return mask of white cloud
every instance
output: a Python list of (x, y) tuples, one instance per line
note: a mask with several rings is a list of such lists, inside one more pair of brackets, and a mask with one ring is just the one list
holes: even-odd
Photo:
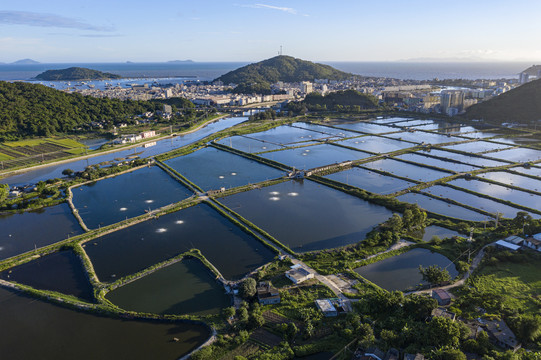
[(24, 25), (42, 27), (70, 28), (75, 29), (97, 31), (114, 31), (112, 27), (97, 26), (83, 22), (79, 20), (65, 17), (53, 14), (29, 12), (25, 11), (0, 11), (0, 24), (17, 25)]
[(271, 5), (261, 4), (257, 3), (259, 4), (243, 5), (239, 5), (242, 7), (254, 8), (261, 9), (267, 9), (276, 10), (284, 12), (295, 15), (297, 14), (297, 10), (292, 8), (284, 7), (280, 7)]

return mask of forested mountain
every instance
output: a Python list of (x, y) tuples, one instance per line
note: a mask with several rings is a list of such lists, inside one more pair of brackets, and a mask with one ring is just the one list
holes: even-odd
[(478, 104), (474, 105), (467, 109), (465, 116), (470, 119), (482, 119), (488, 122), (496, 123), (511, 122), (525, 123), (541, 119), (541, 79), (527, 83), (491, 99)]
[(56, 70), (48, 70), (36, 76), (36, 79), (41, 80), (51, 81), (66, 80), (95, 80), (118, 79), (122, 77), (116, 74), (108, 73), (103, 72), (91, 69), (78, 67), (69, 67), (71, 68)]
[(340, 71), (330, 66), (281, 55), (256, 63), (248, 65), (227, 73), (216, 79), (217, 81), (221, 81), (225, 84), (233, 83), (239, 85), (239, 90), (242, 89), (247, 92), (253, 88), (255, 90), (263, 90), (270, 89), (270, 85), (279, 81), (288, 82), (313, 81), (316, 79), (345, 80), (350, 78), (354, 75)]
[(104, 121), (113, 123), (147, 111), (152, 111), (160, 105), (149, 102), (131, 101), (123, 101), (115, 99), (97, 98), (75, 94), (70, 94), (41, 85), (21, 82), (12, 83), (0, 81), (0, 141), (32, 136), (47, 136), (52, 134), (68, 132), (77, 127), (86, 125), (93, 121)]
[(303, 113), (307, 111), (337, 111), (358, 112), (362, 110), (371, 110), (380, 108), (378, 99), (372, 95), (360, 93), (359, 91), (353, 90), (346, 90), (330, 93), (324, 96), (315, 92), (308, 94), (303, 101), (289, 103), (289, 110), (295, 113)]

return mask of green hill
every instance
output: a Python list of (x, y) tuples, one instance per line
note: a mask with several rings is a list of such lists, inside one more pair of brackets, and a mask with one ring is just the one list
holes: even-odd
[(70, 80), (99, 80), (114, 79), (118, 79), (123, 78), (119, 75), (114, 74), (110, 73), (107, 73), (91, 69), (78, 67), (69, 67), (71, 68), (56, 70), (48, 70), (36, 76), (36, 79), (49, 81)]
[(149, 111), (154, 111), (157, 105), (150, 102), (128, 101), (122, 101), (117, 99), (97, 98), (75, 94), (70, 94), (41, 85), (21, 82), (12, 83), (0, 81), (0, 141), (11, 140), (34, 136), (48, 136), (53, 134), (70, 132), (75, 128), (87, 125), (91, 122), (104, 120), (108, 124), (124, 121), (129, 117)]
[(248, 92), (252, 89), (258, 91), (270, 89), (270, 85), (279, 81), (288, 82), (313, 81), (316, 79), (345, 80), (354, 76), (354, 75), (340, 71), (330, 66), (281, 55), (256, 63), (248, 65), (227, 73), (214, 80), (221, 81), (225, 84), (233, 83), (239, 85), (238, 91), (242, 88), (243, 92)]
[(488, 122), (500, 124), (506, 122), (513, 122), (524, 123), (534, 121), (541, 119), (541, 79), (539, 79), (525, 84), (484, 102), (474, 105), (467, 109), (465, 116), (470, 119), (482, 119)]

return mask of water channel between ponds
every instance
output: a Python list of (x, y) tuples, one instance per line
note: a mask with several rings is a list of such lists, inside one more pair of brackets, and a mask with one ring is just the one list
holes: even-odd
[(0, 260), (4, 259), (54, 243), (75, 235), (82, 234), (83, 230), (72, 213), (68, 204), (63, 203), (58, 205), (44, 208), (39, 210), (7, 215), (0, 215)]
[(161, 269), (151, 274), (107, 293), (106, 298), (123, 309), (142, 312), (161, 314), (180, 314), (201, 315), (218, 314), (221, 309), (231, 305), (231, 298), (225, 294), (223, 286), (216, 281), (214, 274), (197, 259), (186, 258), (181, 261)]
[(255, 183), (284, 176), (285, 172), (225, 151), (220, 150), (210, 147), (208, 147), (186, 155), (177, 157), (166, 161), (167, 164), (204, 190), (217, 190), (222, 187), (229, 188)]
[(358, 198), (308, 180), (301, 181), (288, 181), (275, 185), (241, 193), (222, 198), (219, 201), (272, 235), (282, 243), (295, 251), (301, 252), (339, 247), (361, 241), (371, 229), (391, 216), (392, 212), (384, 207), (370, 203)]
[(123, 220), (141, 215), (148, 211), (185, 199), (191, 196), (193, 192), (181, 184), (156, 165), (134, 171), (81, 186), (73, 188), (73, 203), (86, 225), (92, 229), (112, 224)]
[(44, 256), (30, 262), (15, 267), (0, 273), (0, 278), (7, 281), (13, 281), (33, 287), (37, 289), (57, 291), (58, 292), (75, 296), (90, 302), (94, 302), (93, 290), (86, 273), (79, 258), (71, 251), (61, 251), (48, 255)]
[(198, 130), (188, 134), (180, 135), (167, 139), (156, 141), (156, 145), (148, 147), (140, 146), (131, 149), (121, 150), (80, 160), (75, 160), (60, 164), (53, 165), (27, 171), (23, 173), (17, 174), (0, 179), (0, 183), (6, 183), (12, 186), (16, 186), (28, 184), (32, 184), (49, 179), (63, 177), (62, 171), (68, 168), (74, 171), (82, 171), (88, 166), (118, 159), (124, 159), (131, 156), (148, 157), (153, 156), (179, 148), (188, 145), (216, 132), (234, 126), (248, 119), (245, 117), (233, 117), (231, 118), (224, 118), (209, 124)]
[(417, 285), (423, 283), (422, 276), (419, 271), (419, 266), (427, 267), (433, 265), (437, 265), (448, 270), (452, 278), (456, 277), (458, 273), (455, 267), (448, 258), (438, 253), (434, 253), (426, 249), (417, 248), (387, 259), (354, 269), (355, 272), (384, 289), (390, 291), (400, 290), (404, 291)]
[(2, 349), (2, 359), (11, 360), (56, 359), (60, 360), (131, 359), (137, 360), (160, 359), (175, 360), (202, 344), (210, 335), (208, 328), (200, 324), (176, 323), (160, 323), (153, 321), (115, 319), (71, 310), (38, 300), (7, 289), (0, 288), (0, 339), (0, 349)]
[(202, 253), (222, 274), (228, 280), (240, 278), (245, 274), (270, 261), (275, 256), (274, 252), (255, 238), (246, 233), (209, 206), (205, 204), (199, 204), (173, 213), (161, 216), (103, 236), (85, 244), (85, 250), (89, 256), (101, 281), (111, 281), (142, 270), (152, 265), (174, 257), (193, 248), (199, 249)]

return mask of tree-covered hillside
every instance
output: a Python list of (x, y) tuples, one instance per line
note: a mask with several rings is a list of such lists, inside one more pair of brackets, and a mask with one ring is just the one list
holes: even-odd
[(354, 75), (340, 71), (330, 66), (281, 55), (256, 63), (248, 65), (227, 73), (216, 79), (216, 81), (221, 81), (225, 84), (233, 83), (243, 87), (243, 89), (248, 89), (256, 83), (260, 89), (263, 84), (266, 90), (271, 84), (279, 81), (288, 82), (313, 81), (316, 79), (345, 80), (350, 78)]
[(77, 127), (86, 125), (93, 121), (104, 121), (113, 123), (117, 121), (122, 121), (128, 117), (154, 110), (158, 105), (150, 102), (128, 101), (121, 101), (116, 99), (98, 98), (76, 94), (69, 94), (41, 85), (20, 82), (12, 83), (0, 81), (0, 141), (10, 140), (32, 136), (47, 136), (52, 134), (69, 132)]
[(303, 113), (307, 111), (339, 111), (358, 112), (362, 110), (375, 109), (379, 108), (379, 103), (377, 98), (371, 95), (361, 93), (355, 90), (346, 90), (330, 93), (324, 96), (315, 92), (308, 94), (303, 101), (290, 103), (288, 108), (294, 113)]
[(49, 81), (68, 80), (98, 80), (115, 79), (119, 79), (122, 77), (116, 74), (108, 73), (103, 72), (91, 69), (78, 67), (69, 67), (71, 68), (56, 70), (48, 70), (36, 76), (36, 79)]
[(510, 122), (527, 123), (541, 119), (541, 79), (530, 82), (491, 99), (481, 103), (471, 106), (466, 112), (465, 117), (472, 119), (482, 119), (488, 122), (500, 124), (506, 122)]

